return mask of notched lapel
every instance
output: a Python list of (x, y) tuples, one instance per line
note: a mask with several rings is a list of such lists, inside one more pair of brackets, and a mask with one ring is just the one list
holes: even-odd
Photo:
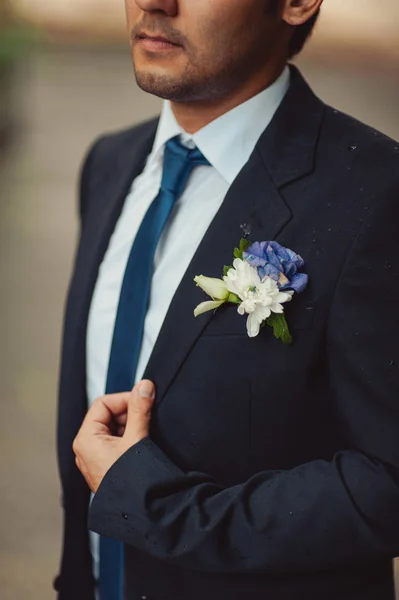
[(169, 387), (191, 349), (215, 314), (211, 312), (195, 318), (193, 314), (194, 308), (205, 299), (203, 292), (195, 286), (193, 279), (197, 274), (220, 278), (224, 264), (231, 264), (233, 248), (237, 245), (242, 234), (240, 226), (245, 223), (251, 226), (250, 240), (273, 240), (289, 222), (292, 216), (280, 193), (282, 187), (313, 172), (317, 142), (325, 110), (325, 106), (313, 93), (297, 69), (292, 66), (290, 89), (268, 128), (262, 135), (249, 161), (231, 187), (221, 207), (207, 231), (175, 294), (146, 369), (144, 377), (154, 381), (157, 388), (157, 404), (162, 401)]
[(290, 87), (283, 101), (269, 126), (262, 135), (258, 143), (258, 147), (266, 167), (274, 183), (278, 189), (313, 172), (315, 165), (316, 148), (325, 111), (325, 105), (314, 94), (297, 68), (291, 65), (291, 82)]

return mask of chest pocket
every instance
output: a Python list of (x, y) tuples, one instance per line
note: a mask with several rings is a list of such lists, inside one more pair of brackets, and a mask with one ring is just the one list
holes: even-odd
[[(246, 323), (247, 316), (238, 314), (236, 306), (229, 304), (224, 304), (215, 313), (202, 335), (203, 337), (237, 335), (247, 336)], [(316, 309), (314, 304), (304, 301), (298, 296), (294, 296), (291, 302), (286, 305), (285, 312), (287, 321), (291, 332), (311, 329), (313, 325)]]

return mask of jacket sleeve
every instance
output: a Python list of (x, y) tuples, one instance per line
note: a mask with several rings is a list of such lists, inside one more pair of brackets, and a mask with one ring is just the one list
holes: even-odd
[(331, 461), (315, 460), (286, 471), (264, 471), (235, 487), (225, 488), (209, 475), (196, 472), (183, 472), (148, 437), (129, 449), (107, 473), (91, 505), (88, 527), (101, 534), (118, 539), (154, 556), (188, 568), (213, 572), (307, 572), (394, 557), (399, 554), (399, 391), (397, 372), (399, 361), (399, 329), (398, 306), (399, 249), (397, 238), (399, 219), (399, 201), (391, 195), (387, 201), (370, 210), (343, 268), (334, 295), (328, 324), (327, 345), (330, 384), (337, 418), (340, 422), (346, 438), (345, 450), (337, 453)]

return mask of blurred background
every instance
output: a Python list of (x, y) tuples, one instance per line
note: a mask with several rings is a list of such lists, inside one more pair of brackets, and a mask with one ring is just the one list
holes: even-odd
[[(3, 410), (0, 426), (1, 451), (0, 540), (0, 596), (2, 600), (49, 600), (55, 597), (50, 583), (58, 567), (61, 538), (61, 514), (55, 454), (55, 420), (57, 377), (63, 305), (77, 236), (76, 185), (79, 167), (87, 147), (98, 134), (131, 125), (158, 112), (160, 102), (136, 89), (124, 27), (124, 0), (0, 0), (0, 370)], [(399, 140), (399, 1), (393, 0), (325, 0), (322, 17), (312, 41), (298, 62), (309, 82), (324, 100)]]

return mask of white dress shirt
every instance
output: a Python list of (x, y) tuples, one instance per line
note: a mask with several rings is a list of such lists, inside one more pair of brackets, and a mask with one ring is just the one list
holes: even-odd
[[(89, 313), (86, 348), (87, 380), (87, 393), (89, 406), (97, 396), (104, 395), (112, 339), (122, 280), (131, 248), (146, 211), (158, 193), (161, 182), (164, 150), (166, 142), (178, 134), (183, 144), (197, 147), (212, 166), (199, 166), (194, 169), (183, 193), (177, 201), (159, 242), (156, 252), (149, 303), (145, 321), (141, 350), (136, 375), (136, 382), (141, 379), (175, 292), (204, 235), (222, 203), (232, 183), (248, 160), (260, 136), (269, 124), (289, 88), (290, 74), (287, 66), (278, 79), (269, 87), (257, 95), (218, 118), (192, 135), (187, 134), (177, 123), (169, 102), (164, 102), (154, 144), (143, 171), (134, 181), (125, 202), (100, 268)], [(95, 543), (92, 548), (96, 563), (98, 549)]]

